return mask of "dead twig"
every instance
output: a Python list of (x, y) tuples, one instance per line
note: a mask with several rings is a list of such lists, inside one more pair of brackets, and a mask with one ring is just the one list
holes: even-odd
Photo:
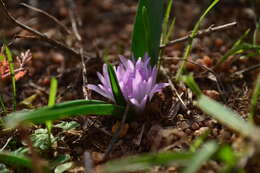
[(88, 59), (86, 59), (83, 55), (84, 50), (83, 47), (83, 41), (81, 36), (78, 30), (78, 25), (80, 25), (79, 20), (80, 20), (79, 16), (76, 20), (77, 15), (75, 14), (76, 8), (75, 2), (71, 0), (67, 0), (67, 4), (69, 11), (69, 15), (72, 27), (73, 32), (76, 38), (80, 48), (79, 47), (79, 51), (81, 55), (82, 73), (82, 79), (83, 83), (82, 88), (83, 94), (85, 99), (88, 100), (90, 99), (90, 94), (86, 86), (88, 82), (87, 80), (87, 76), (86, 61), (90, 60)]
[(202, 65), (191, 60), (186, 59), (188, 60), (186, 60), (182, 58), (174, 57), (166, 57), (169, 59), (175, 59), (179, 61), (185, 61), (193, 64), (198, 66), (203, 69), (209, 72), (215, 77), (215, 81), (217, 85), (217, 88), (221, 96), (223, 101), (226, 100), (226, 93), (224, 89), (223, 85), (219, 77), (214, 70), (211, 69), (206, 66)]
[(82, 40), (81, 36), (78, 31), (78, 23), (76, 19), (76, 14), (73, 12), (76, 11), (76, 7), (75, 6), (74, 1), (70, 0), (67, 0), (67, 2), (69, 9), (69, 15), (72, 27), (73, 32), (76, 38), (80, 43)]
[(161, 68), (160, 68), (163, 73), (166, 77), (171, 88), (175, 93), (177, 96), (179, 100), (183, 106), (184, 109), (187, 109), (187, 107), (185, 103), (182, 99), (180, 94), (178, 92), (173, 83), (171, 79), (167, 73), (166, 69), (161, 66)]
[[(49, 38), (47, 35), (40, 32), (22, 23), (17, 20), (11, 15), (9, 13), (5, 4), (3, 0), (0, 0), (0, 8), (1, 10), (4, 14), (13, 24), (18, 26), (27, 31), (37, 36), (38, 37), (33, 37), (33, 39), (36, 39), (44, 41), (57, 48), (59, 48), (64, 51), (68, 53), (69, 53), (74, 56), (79, 57), (81, 56), (81, 54), (75, 50), (56, 40)], [(84, 54), (84, 56), (88, 57), (88, 56)], [(31, 39), (32, 39), (32, 37), (28, 38)]]
[(120, 135), (120, 133), (122, 129), (125, 124), (125, 123), (127, 116), (127, 115), (129, 111), (129, 107), (130, 109), (129, 103), (126, 107), (125, 111), (122, 118), (120, 125), (117, 129), (113, 136), (107, 149), (105, 152), (103, 160), (106, 160), (112, 150), (114, 145), (118, 139)]
[(67, 34), (71, 34), (71, 31), (63, 24), (55, 17), (46, 12), (45, 11), (38, 8), (37, 8), (25, 3), (20, 3), (21, 6), (25, 7), (37, 12), (42, 14), (46, 16), (52, 20), (64, 30)]
[(241, 74), (250, 72), (255, 70), (259, 68), (260, 68), (260, 64), (256, 64), (256, 65), (251, 66), (245, 69), (243, 69), (234, 73), (232, 76), (232, 77), (241, 75)]
[[(234, 22), (230, 23), (214, 27), (215, 26), (210, 26), (209, 28), (202, 30), (198, 31), (198, 32), (195, 36), (195, 37), (199, 37), (203, 36), (216, 32), (218, 32), (229, 29), (237, 25), (237, 22)], [(188, 35), (183, 37), (170, 41), (166, 44), (161, 45), (160, 48), (163, 48), (174, 45), (174, 44), (182, 42), (187, 41), (190, 39), (191, 39), (191, 34)]]

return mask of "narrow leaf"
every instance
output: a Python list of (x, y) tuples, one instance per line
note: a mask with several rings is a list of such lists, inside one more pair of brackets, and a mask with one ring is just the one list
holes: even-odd
[(151, 168), (157, 165), (166, 165), (172, 163), (184, 163), (192, 157), (192, 153), (186, 153), (166, 152), (163, 152), (159, 153), (155, 153), (145, 154), (137, 156), (128, 157), (121, 160), (117, 160), (111, 161), (106, 164), (103, 172), (109, 173), (124, 172), (134, 172)]
[(4, 60), (6, 58), (2, 55), (0, 55), (0, 62)]
[(220, 59), (217, 63), (215, 67), (213, 68), (215, 68), (220, 65), (228, 59), (228, 57), (237, 53), (242, 49), (240, 46), (243, 41), (250, 32), (250, 29), (248, 29), (234, 44), (230, 50), (223, 56)]
[(248, 118), (251, 123), (255, 122), (254, 121), (254, 118), (256, 111), (258, 100), (258, 99), (260, 95), (260, 75), (258, 75), (258, 76), (255, 87), (251, 100), (250, 110)]
[(52, 106), (55, 105), (56, 95), (57, 91), (57, 87), (58, 83), (56, 78), (54, 77), (52, 77), (51, 80), (50, 91), (49, 95), (48, 106)]
[[(56, 99), (57, 87), (58, 83), (56, 78), (54, 77), (51, 78), (50, 90), (48, 104), (49, 107), (51, 107), (55, 105)], [(52, 121), (46, 121), (46, 125), (48, 130), (49, 137), (49, 141), (51, 141), (51, 137), (50, 139), (52, 126)], [(50, 143), (51, 145), (51, 142)]]
[(54, 171), (54, 173), (61, 173), (65, 172), (70, 169), (73, 165), (73, 162), (69, 162), (62, 164), (56, 167)]
[(200, 109), (219, 121), (230, 128), (236, 131), (245, 136), (249, 137), (256, 133), (256, 131), (257, 129), (252, 125), (241, 118), (241, 116), (225, 106), (206, 96), (203, 95), (198, 99), (197, 104), (197, 105)]
[(60, 119), (74, 116), (87, 115), (111, 115), (116, 116), (118, 117), (122, 115), (124, 111), (124, 107), (111, 104), (106, 104), (105, 102), (93, 100), (77, 100), (73, 101), (70, 101), (54, 105), (53, 107), (45, 107), (30, 111), (23, 111), (12, 113), (8, 115), (4, 118), (6, 128), (13, 128), (20, 124), (21, 123), (26, 122), (39, 123), (43, 123), (47, 121), (51, 121)]
[(220, 0), (214, 0), (211, 4), (205, 11), (199, 19), (192, 31), (190, 39), (188, 44), (185, 49), (184, 58), (183, 56), (184, 61), (182, 61), (182, 62), (179, 69), (178, 70), (176, 76), (176, 80), (179, 81), (181, 76), (183, 72), (186, 67), (186, 61), (190, 55), (192, 48), (193, 39), (195, 38), (199, 30), (199, 28), (202, 22), (206, 16), (215, 6)]
[(214, 141), (206, 143), (201, 147), (200, 151), (199, 149), (190, 160), (187, 168), (184, 169), (182, 173), (194, 173), (198, 172), (199, 168), (208, 160), (209, 160), (212, 155), (217, 151), (218, 146)]
[(18, 155), (8, 152), (2, 152), (1, 150), (0, 155), (0, 162), (6, 164), (6, 165), (15, 166), (13, 165), (18, 166), (20, 166), (28, 168), (32, 168), (32, 164), (31, 160), (26, 157), (22, 155)]
[[(150, 57), (151, 57), (151, 62), (154, 66), (157, 63), (158, 59), (160, 42), (162, 26), (164, 9), (163, 4), (164, 6), (164, 0), (139, 0), (138, 8), (135, 20), (134, 29), (132, 39), (132, 48), (131, 48), (135, 58), (143, 57), (147, 52)], [(150, 32), (148, 38), (149, 36), (149, 43), (144, 37), (146, 31), (145, 28), (145, 23), (149, 23)], [(148, 19), (143, 17), (143, 7), (147, 8)], [(149, 21), (144, 21), (147, 20)]]
[(192, 75), (185, 75), (187, 76), (183, 76), (183, 80), (188, 86), (196, 96), (198, 96), (202, 95), (202, 92), (197, 84), (194, 80), (194, 79)]
[(14, 64), (11, 52), (7, 46), (5, 46), (5, 50), (7, 57), (7, 58), (9, 65), (10, 72), (12, 83), (12, 88), (13, 100), (12, 98), (13, 102), (13, 109), (16, 110), (16, 84), (15, 75), (14, 68)]
[(164, 17), (162, 28), (162, 44), (164, 44), (168, 41), (167, 38), (168, 33), (167, 30), (168, 30), (167, 27), (168, 29), (169, 19), (170, 15), (172, 6), (173, 0), (169, 0), (166, 11)]
[(118, 82), (116, 74), (112, 65), (110, 64), (108, 64), (108, 72), (110, 80), (110, 82), (112, 90), (116, 103), (119, 105), (125, 106), (126, 104), (126, 102), (120, 88), (120, 86)]

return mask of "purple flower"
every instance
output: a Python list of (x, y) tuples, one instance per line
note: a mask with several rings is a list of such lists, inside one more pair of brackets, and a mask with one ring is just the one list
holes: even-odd
[[(121, 63), (116, 67), (114, 67), (119, 84), (123, 95), (126, 101), (134, 107), (137, 112), (143, 111), (148, 100), (150, 101), (155, 93), (161, 91), (162, 87), (163, 88), (169, 85), (166, 83), (156, 83), (157, 71), (157, 67), (151, 67), (150, 62), (150, 57), (140, 58), (136, 61), (127, 59), (122, 56), (120, 56)], [(93, 90), (105, 97), (115, 102), (115, 101), (111, 87), (109, 76), (107, 68), (107, 64), (103, 64), (103, 76), (98, 71), (97, 75), (101, 82), (101, 84), (96, 85), (88, 84), (86, 87)]]

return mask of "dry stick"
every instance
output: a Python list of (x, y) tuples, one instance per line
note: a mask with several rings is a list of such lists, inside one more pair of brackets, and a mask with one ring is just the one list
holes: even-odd
[(161, 66), (161, 69), (163, 73), (166, 77), (171, 88), (176, 94), (179, 100), (185, 109), (187, 109), (187, 108), (186, 104), (185, 104), (177, 90), (174, 85), (172, 81), (166, 71), (166, 69)]
[(30, 9), (37, 12), (42, 14), (46, 16), (52, 20), (64, 30), (67, 34), (71, 34), (71, 31), (63, 24), (55, 17), (44, 11), (38, 8), (32, 6), (25, 3), (20, 3), (20, 5)]
[(115, 143), (118, 139), (120, 135), (120, 133), (122, 129), (125, 124), (125, 122), (127, 117), (128, 111), (129, 113), (129, 109), (130, 107), (128, 103), (125, 110), (125, 111), (123, 115), (123, 117), (121, 121), (120, 125), (117, 129), (113, 136), (107, 149), (105, 152), (103, 160), (106, 160), (112, 150)]
[(204, 69), (212, 74), (216, 77), (216, 82), (218, 91), (221, 93), (222, 100), (225, 100), (225, 97), (222, 97), (226, 95), (225, 92), (223, 85), (221, 82), (220, 78), (219, 77), (216, 73), (216, 72), (206, 66), (200, 64), (190, 60), (185, 60), (181, 58), (173, 57), (167, 57), (170, 59), (175, 59), (181, 61), (185, 61), (193, 64), (198, 66), (203, 69)]
[(241, 74), (250, 72), (255, 70), (259, 68), (260, 68), (260, 64), (256, 64), (258, 65), (254, 65), (249, 67), (236, 72), (232, 75), (231, 74), (232, 77), (241, 75)]
[(77, 11), (75, 10), (76, 8), (74, 3), (75, 2), (71, 0), (67, 0), (67, 2), (70, 8), (69, 9), (69, 16), (71, 21), (72, 27), (73, 32), (76, 38), (80, 43), (82, 40), (81, 36), (78, 31), (78, 27), (77, 27), (78, 25), (75, 18), (76, 15), (75, 15), (74, 11)]
[[(232, 22), (230, 23), (218, 26), (215, 27), (211, 26), (209, 28), (202, 30), (198, 31), (198, 33), (194, 36), (197, 37), (204, 36), (212, 33), (221, 31), (229, 29), (237, 25), (237, 22)], [(190, 34), (188, 35), (171, 41), (166, 44), (161, 45), (160, 48), (163, 48), (174, 45), (174, 44), (186, 41), (190, 39), (191, 39), (191, 35)]]
[[(27, 31), (37, 36), (37, 37), (33, 38), (36, 39), (46, 41), (48, 43), (54, 46), (55, 47), (62, 49), (62, 50), (67, 52), (74, 56), (79, 57), (81, 56), (80, 53), (71, 48), (70, 48), (62, 43), (56, 40), (54, 40), (48, 37), (47, 35), (40, 32), (20, 22), (14, 18), (14, 17), (10, 15), (4, 2), (2, 1), (4, 0), (0, 0), (0, 8), (1, 10), (4, 14), (13, 24), (18, 26)], [(84, 54), (84, 56), (88, 57), (88, 56)]]
[(90, 95), (87, 88), (86, 89), (87, 82), (88, 84), (87, 77), (87, 73), (85, 59), (86, 59), (83, 55), (84, 50), (82, 44), (82, 38), (80, 34), (79, 34), (77, 21), (76, 20), (75, 18), (76, 14), (74, 12), (76, 8), (74, 3), (75, 2), (71, 0), (67, 0), (67, 3), (69, 7), (69, 16), (70, 18), (73, 31), (74, 34), (80, 46), (80, 50), (79, 51), (81, 55), (82, 71), (82, 79), (83, 83), (82, 88), (83, 94), (85, 99), (88, 100), (90, 99)]

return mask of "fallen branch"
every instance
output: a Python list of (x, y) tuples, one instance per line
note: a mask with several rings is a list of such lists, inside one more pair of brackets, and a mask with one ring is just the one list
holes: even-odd
[[(202, 30), (198, 31), (198, 32), (195, 36), (195, 37), (199, 37), (207, 35), (212, 33), (221, 31), (229, 29), (237, 25), (237, 22), (234, 22), (230, 23), (218, 26), (215, 27), (211, 26), (209, 28)], [(161, 45), (160, 48), (163, 48), (174, 45), (174, 44), (182, 42), (187, 41), (190, 39), (191, 39), (191, 34), (188, 35), (183, 37), (170, 41), (166, 44)]]

